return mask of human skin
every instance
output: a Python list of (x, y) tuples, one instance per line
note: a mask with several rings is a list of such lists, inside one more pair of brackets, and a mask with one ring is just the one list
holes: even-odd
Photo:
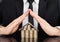
[(58, 29), (56, 25), (56, 27), (51, 26), (48, 22), (39, 16), (30, 9), (29, 8), (30, 14), (31, 16), (36, 19), (36, 20), (40, 25), (44, 32), (50, 36), (60, 36), (60, 29)]
[(16, 30), (17, 30), (19, 26), (28, 14), (29, 12), (29, 10), (26, 11), (26, 12), (17, 18), (15, 19), (5, 27), (0, 25), (0, 35), (5, 35), (14, 34), (12, 33), (16, 32)]

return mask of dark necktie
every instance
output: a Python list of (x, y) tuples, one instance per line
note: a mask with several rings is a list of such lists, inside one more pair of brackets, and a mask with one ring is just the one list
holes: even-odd
[[(33, 12), (33, 9), (32, 4), (34, 0), (28, 0), (29, 4), (29, 10), (30, 8)], [(33, 17), (29, 15), (29, 21), (32, 25), (33, 23)]]

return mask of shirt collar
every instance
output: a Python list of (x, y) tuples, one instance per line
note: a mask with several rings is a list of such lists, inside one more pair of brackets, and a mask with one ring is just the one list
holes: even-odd
[[(34, 0), (34, 2), (38, 4), (39, 2), (39, 0)], [(23, 0), (24, 3), (27, 3), (27, 0)]]
[(36, 1), (34, 2), (38, 4), (39, 2), (39, 0), (33, 0)]

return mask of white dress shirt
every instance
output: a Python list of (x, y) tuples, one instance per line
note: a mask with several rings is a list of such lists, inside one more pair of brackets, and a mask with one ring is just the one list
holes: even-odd
[[(34, 0), (34, 2), (32, 4), (33, 8), (33, 12), (35, 12), (38, 16), (38, 12), (39, 4), (39, 0)], [(29, 2), (28, 4), (27, 0), (23, 0), (24, 5), (22, 6), (24, 6), (23, 9), (23, 13), (25, 13), (29, 7)], [(29, 21), (28, 20), (28, 15), (23, 21), (22, 26), (26, 25)], [(34, 26), (37, 30), (38, 26), (38, 22), (34, 19), (33, 18)]]

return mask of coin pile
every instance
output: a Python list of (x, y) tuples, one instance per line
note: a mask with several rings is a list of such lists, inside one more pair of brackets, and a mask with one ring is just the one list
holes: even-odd
[(37, 42), (37, 34), (38, 36), (37, 31), (30, 23), (26, 25), (25, 25), (21, 31), (21, 42)]

